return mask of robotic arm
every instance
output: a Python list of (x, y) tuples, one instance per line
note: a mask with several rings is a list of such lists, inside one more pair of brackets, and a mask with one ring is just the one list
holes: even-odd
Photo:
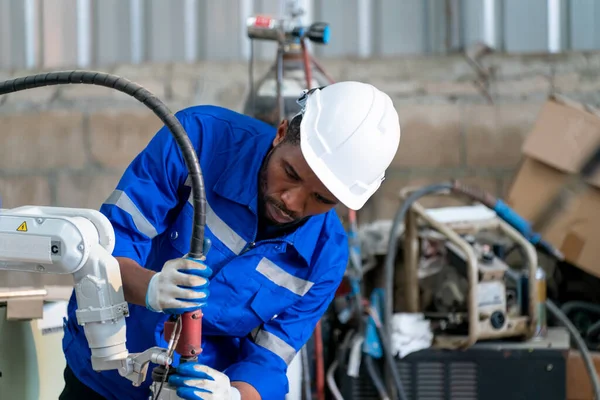
[(129, 354), (126, 345), (126, 329), (125, 318), (129, 313), (124, 297), (118, 262), (111, 254), (114, 248), (115, 238), (112, 226), (104, 215), (95, 210), (52, 207), (25, 206), (12, 209), (0, 209), (0, 270), (8, 270), (55, 274), (72, 274), (78, 307), (76, 313), (78, 324), (84, 327), (84, 332), (91, 350), (92, 368), (97, 371), (116, 369), (137, 387), (145, 380), (149, 361), (166, 367), (172, 363), (172, 355), (168, 349), (153, 347), (141, 353)]
[[(13, 209), (0, 209), (0, 269), (55, 274), (73, 274), (78, 308), (76, 315), (78, 322), (82, 326), (91, 350), (92, 368), (97, 371), (115, 369), (137, 387), (145, 380), (149, 361), (157, 365), (153, 372), (154, 383), (151, 388), (155, 400), (163, 399), (176, 400), (175, 389), (166, 382), (174, 350), (178, 351), (186, 361), (195, 361), (200, 342), (201, 313), (184, 313), (165, 323), (165, 331), (169, 331), (168, 349), (153, 347), (139, 354), (129, 354), (126, 347), (126, 327), (125, 318), (129, 313), (124, 297), (118, 261), (112, 256), (115, 240), (113, 227), (104, 215), (94, 210), (51, 207), (24, 206)], [(143, 87), (122, 77), (95, 71), (59, 71), (28, 76), (0, 82), (0, 95), (44, 86), (67, 84), (85, 84), (103, 86), (128, 94), (144, 104), (159, 117), (172, 134), (181, 152), (191, 180), (194, 210), (192, 234), (188, 258), (203, 259), (204, 235), (206, 216), (206, 201), (203, 178), (196, 152), (185, 130), (176, 117), (163, 102)]]

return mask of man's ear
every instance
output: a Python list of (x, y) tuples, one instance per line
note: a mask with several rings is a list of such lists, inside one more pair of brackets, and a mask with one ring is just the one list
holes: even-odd
[(276, 136), (273, 141), (273, 147), (277, 146), (284, 138), (287, 132), (289, 124), (288, 120), (284, 119), (278, 126)]

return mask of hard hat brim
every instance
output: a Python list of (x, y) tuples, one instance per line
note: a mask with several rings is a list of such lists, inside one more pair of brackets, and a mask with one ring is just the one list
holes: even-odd
[(311, 116), (308, 112), (302, 119), (300, 129), (300, 145), (301, 151), (308, 165), (315, 174), (327, 189), (335, 196), (338, 201), (348, 208), (356, 211), (360, 210), (371, 196), (379, 187), (381, 182), (377, 182), (369, 187), (363, 194), (359, 195), (352, 193), (345, 184), (340, 181), (326, 164), (321, 157), (316, 154), (307, 136), (307, 132), (311, 127)]

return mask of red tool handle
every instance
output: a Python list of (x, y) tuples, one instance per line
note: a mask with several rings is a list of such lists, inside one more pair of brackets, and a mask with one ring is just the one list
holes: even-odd
[[(196, 359), (201, 352), (202, 318), (203, 314), (201, 310), (195, 310), (197, 311), (183, 313), (181, 316), (181, 330), (178, 342), (175, 350), (184, 360)], [(175, 326), (175, 320), (170, 319), (164, 323), (164, 336), (166, 341), (169, 341), (173, 333)]]

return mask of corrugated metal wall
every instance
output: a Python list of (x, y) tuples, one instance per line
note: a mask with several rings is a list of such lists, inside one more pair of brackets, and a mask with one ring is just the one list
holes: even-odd
[[(244, 25), (247, 16), (257, 13), (281, 14), (285, 9), (286, 0), (0, 0), (0, 69), (8, 69), (104, 66), (119, 63), (136, 63), (150, 61), (246, 60), (251, 52)], [(596, 0), (297, 0), (306, 9), (305, 22), (320, 20), (331, 23), (332, 37), (330, 45), (313, 47), (319, 57), (350, 56), (387, 56), (440, 53), (457, 50), (476, 41), (484, 41), (500, 51), (513, 52), (555, 52), (567, 50), (600, 50), (600, 1)], [(255, 46), (257, 58), (272, 57), (273, 43), (260, 43)]]

